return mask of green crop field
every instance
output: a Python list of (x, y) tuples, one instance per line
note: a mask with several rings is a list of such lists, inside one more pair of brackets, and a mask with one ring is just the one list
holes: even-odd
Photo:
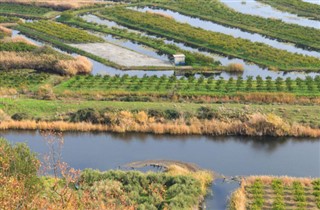
[(254, 43), (248, 40), (239, 38), (235, 38), (231, 36), (219, 33), (213, 32), (190, 26), (189, 24), (176, 22), (175, 20), (157, 15), (134, 11), (130, 9), (126, 9), (119, 7), (109, 8), (102, 11), (101, 15), (106, 18), (127, 26), (140, 30), (166, 37), (198, 47), (223, 54), (233, 56), (265, 66), (271, 69), (290, 70), (309, 70), (318, 71), (320, 68), (320, 63), (318, 58), (296, 54), (274, 48), (262, 43)]
[(33, 70), (13, 70), (9, 71), (0, 71), (0, 88), (33, 88), (40, 85), (45, 83), (49, 79), (50, 75), (45, 73), (40, 73), (36, 72)]
[[(199, 17), (204, 19), (233, 27), (240, 28), (244, 30), (262, 34), (278, 39), (298, 44), (298, 45), (318, 49), (320, 49), (320, 35), (319, 37), (320, 30), (314, 28), (306, 27), (294, 24), (289, 24), (277, 19), (268, 18), (245, 14), (236, 11), (228, 7), (218, 0), (206, 1), (208, 0), (178, 0), (174, 1), (166, 0), (160, 0), (152, 1), (151, 1), (141, 3), (139, 0), (140, 5), (144, 5), (157, 6), (177, 11), (187, 15)], [(268, 1), (268, 3), (276, 1), (279, 2), (290, 2), (290, 4), (295, 4), (294, 2), (299, 1), (299, 9), (301, 0), (276, 0)], [(315, 11), (319, 6), (311, 4), (315, 8), (311, 11)]]
[(230, 209), (235, 210), (241, 209), (238, 206), (244, 206), (248, 209), (254, 210), (271, 209), (281, 210), (294, 209), (320, 209), (319, 195), (320, 193), (320, 179), (304, 179), (285, 177), (248, 177), (250, 178), (245, 178), (240, 189), (235, 193), (231, 199)]
[(28, 23), (22, 24), (22, 26), (29, 28), (33, 30), (41, 32), (46, 34), (52, 37), (57, 38), (63, 41), (71, 43), (84, 43), (101, 42), (104, 40), (103, 39), (96, 36), (92, 35), (87, 32), (86, 31), (71, 27), (64, 24), (58, 23), (51, 21), (36, 21), (38, 22)]
[(17, 52), (26, 52), (35, 50), (37, 47), (33, 45), (27, 44), (23, 42), (2, 42), (0, 39), (0, 51), (7, 51), (12, 52), (10, 51)]
[(20, 19), (18, 17), (14, 17), (0, 16), (0, 23), (11, 23), (18, 22)]
[(52, 9), (43, 7), (37, 7), (30, 5), (13, 4), (7, 3), (0, 3), (0, 14), (5, 15), (11, 15), (20, 17), (35, 18), (40, 18), (44, 16), (45, 14), (53, 11)]
[(319, 76), (314, 79), (310, 77), (304, 80), (300, 79), (300, 78), (293, 80), (289, 78), (285, 80), (279, 77), (273, 81), (270, 77), (264, 80), (259, 76), (255, 79), (251, 76), (244, 80), (241, 76), (236, 79), (230, 78), (228, 81), (222, 78), (218, 79), (211, 77), (208, 79), (201, 77), (197, 79), (195, 77), (183, 78), (183, 77), (179, 79), (174, 76), (168, 77), (164, 76), (160, 77), (155, 76), (139, 78), (135, 76), (131, 77), (127, 75), (121, 76), (123, 77), (117, 76), (112, 77), (107, 75), (102, 77), (101, 75), (95, 76), (90, 75), (88, 76), (76, 76), (61, 84), (57, 88), (57, 90), (93, 90), (91, 91), (99, 90), (109, 92), (117, 90), (119, 91), (136, 92), (150, 93), (150, 94), (174, 92), (184, 95), (190, 95), (194, 94), (203, 95), (226, 95), (239, 92), (283, 92), (294, 93), (300, 95), (309, 95), (320, 96), (320, 78)]

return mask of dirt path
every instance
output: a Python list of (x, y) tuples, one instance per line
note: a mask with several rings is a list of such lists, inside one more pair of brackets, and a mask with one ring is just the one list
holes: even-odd
[(172, 63), (164, 61), (145, 55), (144, 55), (122, 47), (108, 43), (92, 43), (90, 44), (71, 44), (71, 46), (75, 47), (90, 53), (118, 64), (122, 66), (129, 67), (149, 66), (160, 67), (172, 67)]

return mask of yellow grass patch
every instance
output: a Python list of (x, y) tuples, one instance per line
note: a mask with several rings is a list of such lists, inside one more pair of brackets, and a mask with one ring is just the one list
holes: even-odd
[(12, 30), (0, 25), (0, 32), (3, 32), (5, 35), (10, 36), (12, 35)]
[(34, 1), (28, 0), (0, 0), (0, 2), (10, 3), (14, 3), (30, 5), (34, 5), (48, 7), (56, 8), (69, 9), (78, 8), (80, 7), (92, 5), (96, 3), (99, 3), (99, 1), (93, 0), (32, 0)]

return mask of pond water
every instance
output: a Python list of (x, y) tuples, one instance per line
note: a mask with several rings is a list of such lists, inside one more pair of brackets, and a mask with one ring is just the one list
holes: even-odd
[[(195, 163), (204, 168), (212, 170), (227, 176), (268, 175), (284, 175), (302, 177), (320, 177), (320, 139), (308, 139), (276, 138), (266, 137), (262, 138), (240, 137), (220, 137), (198, 136), (175, 136), (139, 134), (84, 133), (65, 133), (64, 138), (65, 142), (62, 152), (63, 161), (67, 162), (72, 167), (79, 169), (90, 168), (102, 170), (115, 169), (129, 162), (135, 161), (157, 159), (176, 160)], [(0, 136), (4, 137), (13, 143), (20, 142), (24, 142), (28, 144), (34, 152), (38, 152), (40, 158), (49, 151), (42, 137), (38, 132), (19, 131), (1, 131)], [(206, 205), (208, 209), (225, 209), (228, 197), (233, 190), (238, 187), (238, 183), (225, 183), (221, 180), (216, 180), (211, 187), (213, 195), (209, 195), (206, 200)]]
[[(226, 66), (232, 63), (241, 63), (244, 67), (244, 71), (242, 74), (243, 77), (251, 76), (255, 77), (259, 75), (263, 78), (265, 78), (269, 76), (273, 78), (281, 77), (286, 78), (288, 77), (293, 78), (298, 78), (296, 77), (304, 78), (307, 76), (316, 77), (314, 76), (320, 75), (319, 73), (313, 73), (291, 72), (271, 71), (265, 68), (259, 66), (255, 64), (247, 62), (241, 59), (228, 57), (208, 52), (204, 50), (189, 46), (183, 43), (174, 41), (175, 40), (169, 40), (162, 37), (159, 37), (145, 33), (141, 32), (135, 31), (136, 33), (140, 33), (145, 36), (152, 38), (160, 38), (164, 40), (168, 44), (172, 44), (176, 45), (182, 49), (193, 52), (197, 52), (212, 57), (215, 61), (220, 61), (222, 65)], [(124, 29), (131, 30), (131, 29), (108, 20), (102, 19), (94, 15), (83, 15), (82, 18), (86, 21), (104, 25), (111, 27), (116, 27)], [(231, 74), (227, 72), (223, 72), (220, 76), (227, 79), (231, 77), (237, 78), (240, 74)], [(159, 72), (155, 73), (156, 72), (147, 72), (147, 74), (155, 74), (159, 75)], [(167, 76), (171, 73), (167, 71), (165, 73)], [(132, 49), (137, 50), (137, 47)], [(109, 37), (115, 38), (110, 35)], [(170, 72), (173, 74), (173, 71)]]
[(318, 0), (302, 0), (302, 1), (311, 3), (320, 5), (320, 1)]
[[(320, 29), (320, 22), (318, 21), (312, 20), (302, 17), (297, 16), (297, 15), (286, 12), (281, 11), (274, 8), (269, 5), (264, 4), (256, 1), (254, 0), (219, 0), (228, 6), (229, 7), (237, 11), (242, 13), (247, 14), (264, 17), (265, 18), (272, 18), (279, 19), (287, 23), (297, 24), (303, 26), (311, 27), (315, 28)], [(309, 1), (315, 3), (319, 4), (319, 0), (311, 0)]]
[(257, 33), (252, 33), (243, 31), (237, 28), (228, 27), (198, 18), (187, 16), (174, 11), (158, 8), (149, 7), (145, 7), (141, 8), (135, 7), (134, 10), (142, 12), (151, 11), (158, 13), (165, 14), (170, 16), (174, 18), (177, 22), (187, 23), (194, 27), (198, 27), (207, 30), (221, 33), (225, 34), (230, 35), (236, 38), (241, 38), (249, 40), (253, 42), (260, 42), (268, 45), (278, 49), (285, 50), (289, 52), (302, 54), (305, 55), (312, 56), (320, 58), (320, 52), (313, 51), (307, 50), (297, 47), (293, 44), (288, 43), (280, 42), (274, 39), (271, 39)]
[(103, 35), (102, 38), (104, 38), (107, 42), (120, 46), (124, 48), (130, 49), (141, 54), (142, 54), (165, 61), (170, 62), (170, 59), (168, 55), (162, 55), (157, 52), (152, 48), (148, 47), (144, 45), (139, 44), (132, 41), (123, 39), (115, 38), (114, 36), (110, 35)]
[[(91, 32), (92, 33), (101, 37), (107, 41), (108, 42), (125, 48), (130, 49), (136, 52), (155, 58), (165, 61), (170, 61), (170, 59), (168, 55), (163, 55), (159, 54), (156, 50), (147, 46), (136, 43), (130, 40), (122, 39), (115, 37), (111, 35), (106, 35), (101, 33)], [(110, 27), (115, 27), (123, 29), (126, 29), (131, 32), (138, 33), (140, 33), (138, 31), (130, 30), (124, 27), (119, 25), (115, 22), (114, 21), (104, 20), (94, 15), (89, 14), (85, 15), (79, 16), (88, 22), (91, 22)]]

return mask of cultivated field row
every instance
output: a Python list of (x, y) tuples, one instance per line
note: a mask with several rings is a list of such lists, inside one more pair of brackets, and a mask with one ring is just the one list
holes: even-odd
[(240, 188), (234, 193), (230, 203), (230, 209), (241, 210), (241, 209), (266, 210), (273, 209), (282, 210), (305, 209), (314, 209), (312, 210), (320, 209), (320, 180), (318, 179), (299, 178), (281, 177), (263, 177), (252, 177), (244, 178)]

